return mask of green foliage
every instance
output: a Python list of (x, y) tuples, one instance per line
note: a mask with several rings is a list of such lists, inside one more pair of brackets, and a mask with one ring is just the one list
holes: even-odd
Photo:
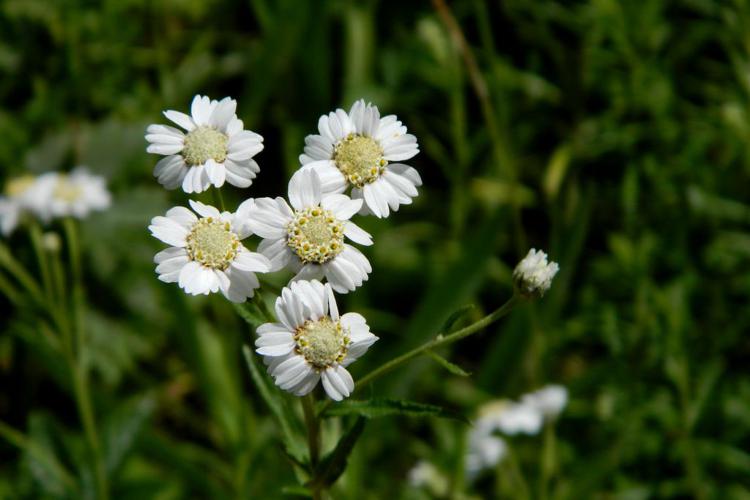
[[(539, 302), (523, 305), (494, 327), (388, 374), (351, 399), (328, 407), (321, 431), (321, 462), (331, 466), (324, 476), (334, 498), (430, 498), (408, 484), (406, 473), (420, 459), (433, 463), (445, 478), (448, 498), (513, 498), (519, 475), (529, 483), (532, 498), (747, 498), (750, 494), (750, 342), (750, 152), (749, 5), (746, 1), (592, 0), (576, 2), (455, 0), (447, 2), (463, 34), (450, 31), (432, 2), (253, 0), (84, 1), (74, 0), (5, 0), (0, 5), (0, 163), (3, 178), (84, 164), (106, 177), (114, 198), (112, 209), (81, 221), (85, 338), (84, 359), (112, 498), (272, 498), (308, 495), (307, 457), (297, 399), (277, 389), (250, 348), (255, 327), (266, 320), (253, 304), (232, 309), (221, 297), (186, 297), (177, 287), (157, 281), (152, 258), (160, 246), (146, 231), (149, 219), (186, 200), (184, 193), (161, 190), (150, 173), (158, 158), (145, 153), (144, 127), (163, 121), (162, 109), (186, 110), (194, 93), (236, 97), (245, 126), (265, 136), (260, 175), (250, 189), (223, 188), (230, 209), (248, 197), (283, 195), (308, 133), (315, 133), (318, 116), (363, 96), (399, 119), (418, 137), (421, 153), (410, 162), (425, 180), (418, 199), (386, 220), (358, 219), (376, 243), (364, 251), (375, 269), (364, 287), (340, 299), (340, 309), (361, 312), (380, 339), (351, 369), (355, 380), (406, 350), (482, 317), (510, 297), (512, 266), (532, 247), (544, 249), (562, 268), (549, 293)], [(56, 277), (38, 266), (33, 233), (19, 229), (0, 246), (0, 498), (95, 498), (97, 490), (62, 335), (67, 320), (49, 312), (44, 282)], [(444, 417), (445, 407), (471, 417), (486, 401), (517, 396), (550, 382), (567, 385), (572, 399), (549, 436), (509, 438), (519, 474), (507, 462), (475, 479), (464, 477), (467, 425)], [(289, 274), (264, 275), (264, 298), (270, 302)], [(480, 74), (472, 73), (457, 40), (464, 36)], [(73, 289), (64, 286), (52, 294), (62, 304), (73, 302)], [(374, 416), (362, 432), (348, 415)], [(63, 236), (63, 225), (54, 223), (42, 229)], [(65, 245), (57, 256), (65, 264), (69, 256)]]

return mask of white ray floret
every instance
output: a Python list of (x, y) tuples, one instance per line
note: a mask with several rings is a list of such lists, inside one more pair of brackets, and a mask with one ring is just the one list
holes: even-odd
[(326, 279), (337, 293), (346, 293), (363, 284), (372, 270), (369, 261), (360, 251), (344, 241), (348, 239), (362, 245), (372, 245), (371, 236), (349, 220), (361, 208), (362, 200), (354, 200), (342, 194), (323, 194), (319, 177), (314, 170), (299, 170), (292, 177), (289, 183), (288, 195), (291, 206), (281, 197), (249, 200), (240, 206), (240, 210), (247, 212), (247, 224), (253, 232), (263, 238), (258, 248), (259, 252), (270, 259), (274, 271), (287, 267), (297, 274), (293, 279)]
[(185, 193), (200, 193), (211, 186), (220, 187), (226, 182), (238, 187), (249, 187), (261, 168), (252, 158), (263, 149), (263, 138), (254, 132), (243, 129), (243, 123), (235, 114), (237, 105), (236, 100), (226, 97), (220, 101), (212, 100), (205, 96), (196, 95), (192, 102), (190, 115), (171, 110), (164, 111), (164, 116), (186, 131), (170, 126), (154, 124), (149, 126), (145, 137), (150, 144), (146, 151), (166, 156), (155, 167), (154, 174), (162, 185), (168, 189), (182, 188)]
[(306, 145), (300, 159), (303, 168), (313, 168), (320, 176), (324, 192), (342, 193), (351, 186), (351, 198), (364, 200), (361, 214), (373, 214), (378, 217), (387, 217), (391, 211), (397, 211), (400, 205), (412, 203), (412, 199), (418, 195), (417, 189), (422, 183), (419, 173), (413, 168), (400, 162), (414, 157), (419, 151), (416, 137), (410, 134), (394, 114), (380, 118), (379, 108), (359, 99), (347, 114), (342, 108), (321, 117), (318, 123), (319, 134), (308, 135), (305, 140)]
[(240, 242), (251, 234), (246, 225), (236, 224), (237, 214), (220, 212), (214, 207), (190, 200), (192, 211), (184, 207), (175, 207), (167, 211), (166, 215), (153, 218), (149, 229), (153, 236), (171, 246), (155, 255), (156, 270), (160, 280), (169, 283), (176, 282), (187, 294), (196, 295), (220, 292), (230, 301), (241, 302), (252, 296), (259, 283), (255, 273), (269, 272), (270, 262), (263, 255), (247, 250)]
[(338, 401), (350, 395), (354, 389), (354, 382), (346, 367), (365, 353), (378, 338), (371, 333), (364, 317), (357, 313), (339, 314), (331, 286), (315, 280), (311, 281), (301, 280), (292, 283), (283, 289), (275, 304), (275, 310), (278, 322), (262, 324), (257, 330), (256, 351), (263, 356), (269, 373), (280, 388), (299, 396), (309, 393), (321, 381), (325, 391), (330, 398)]
[(555, 262), (548, 262), (546, 254), (542, 251), (531, 249), (526, 256), (518, 264), (514, 270), (513, 275), (514, 284), (517, 291), (526, 298), (541, 297), (548, 291), (551, 286), (552, 280), (559, 270), (559, 265)]

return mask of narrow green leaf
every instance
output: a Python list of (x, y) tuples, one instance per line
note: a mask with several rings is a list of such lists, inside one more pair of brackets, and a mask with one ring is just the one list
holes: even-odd
[(444, 334), (450, 333), (455, 330), (460, 321), (465, 318), (468, 313), (476, 307), (472, 304), (467, 304), (454, 311), (445, 321), (439, 331)]
[(255, 329), (262, 324), (266, 322), (254, 308), (249, 304), (245, 304), (233, 303), (234, 309), (238, 314), (251, 328)]
[(315, 477), (309, 484), (321, 484), (327, 486), (331, 486), (341, 475), (345, 471), (349, 455), (353, 450), (354, 446), (360, 437), (364, 429), (366, 420), (364, 416), (359, 416), (353, 425), (339, 441), (333, 451), (324, 457), (319, 466)]
[(426, 354), (437, 363), (447, 370), (449, 372), (455, 375), (466, 377), (470, 375), (470, 374), (457, 365), (449, 361), (443, 357), (432, 351), (428, 350)]
[(304, 463), (305, 459), (304, 451), (301, 444), (302, 440), (294, 430), (297, 426), (295, 417), (291, 409), (286, 403), (282, 396), (271, 382), (268, 377), (258, 366), (250, 348), (247, 345), (243, 347), (243, 352), (253, 381), (261, 396), (268, 406), (271, 412), (276, 418), (281, 428), (282, 434), (282, 438), (286, 447), (286, 452), (294, 459), (295, 463)]
[(296, 486), (284, 486), (280, 492), (285, 496), (295, 497), (312, 498), (312, 492), (308, 489), (302, 486), (294, 485)]
[(375, 418), (396, 415), (401, 415), (423, 417), (435, 417), (459, 420), (468, 423), (467, 419), (462, 415), (456, 412), (439, 406), (409, 401), (383, 398), (375, 398), (368, 400), (349, 400), (338, 403), (328, 408), (325, 412), (325, 416), (357, 415), (368, 418)]
[(154, 412), (156, 404), (153, 394), (147, 394), (135, 400), (126, 402), (112, 413), (104, 424), (105, 461), (108, 472), (111, 476), (119, 468), (128, 452), (132, 449), (145, 424)]

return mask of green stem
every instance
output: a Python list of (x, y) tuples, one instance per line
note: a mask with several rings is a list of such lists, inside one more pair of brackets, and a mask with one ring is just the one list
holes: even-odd
[(215, 203), (219, 206), (216, 208), (219, 208), (222, 212), (226, 211), (225, 204), (221, 190), (218, 188), (214, 188), (213, 190), (215, 201)]
[(520, 464), (514, 451), (509, 449), (505, 460), (507, 462), (513, 478), (517, 485), (516, 492), (516, 498), (521, 498), (525, 500), (531, 499), (530, 489), (521, 468)]
[[(315, 478), (319, 461), (320, 447), (319, 420), (315, 410), (315, 400), (312, 392), (302, 398), (302, 404), (307, 431), (309, 454), (312, 478)], [(314, 500), (321, 500), (323, 495), (322, 486), (318, 481), (312, 481), (313, 485), (312, 495)]]
[(519, 296), (515, 294), (500, 307), (488, 315), (474, 323), (466, 327), (456, 331), (448, 335), (439, 335), (435, 338), (416, 348), (391, 360), (372, 371), (358, 381), (356, 390), (362, 388), (375, 379), (385, 374), (406, 362), (427, 352), (443, 346), (451, 344), (483, 329), (504, 316), (508, 314), (519, 301)]
[(43, 242), (43, 237), (42, 230), (39, 224), (35, 221), (31, 226), (30, 231), (30, 236), (42, 277), (42, 281), (44, 289), (47, 293), (47, 300), (51, 303), (53, 299), (51, 296), (52, 289), (51, 282), (51, 274), (49, 260), (47, 257)]
[(89, 384), (87, 353), (85, 349), (85, 333), (83, 317), (84, 297), (81, 267), (81, 255), (77, 227), (74, 219), (66, 218), (63, 223), (67, 241), (73, 286), (72, 301), (73, 316), (71, 328), (67, 329), (69, 351), (67, 357), (72, 371), (74, 392), (86, 439), (91, 454), (99, 498), (105, 500), (109, 499), (109, 486), (98, 433)]

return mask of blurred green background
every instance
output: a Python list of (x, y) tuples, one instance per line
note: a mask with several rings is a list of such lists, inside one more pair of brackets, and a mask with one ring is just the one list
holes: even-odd
[[(221, 296), (193, 298), (156, 279), (151, 258), (163, 246), (147, 233), (149, 219), (187, 201), (185, 193), (164, 191), (150, 173), (159, 157), (145, 154), (144, 128), (164, 121), (162, 109), (187, 110), (194, 93), (235, 97), (245, 126), (265, 136), (258, 180), (248, 189), (222, 188), (230, 208), (249, 197), (283, 195), (308, 133), (315, 133), (318, 116), (363, 97), (400, 118), (418, 138), (422, 152), (411, 161), (425, 180), (418, 199), (386, 220), (358, 218), (376, 244), (364, 250), (375, 268), (367, 285), (340, 299), (341, 309), (363, 312), (380, 341), (351, 369), (355, 377), (434, 335), (451, 312), (470, 303), (476, 320), (512, 294), (510, 272), (529, 247), (543, 248), (562, 268), (549, 294), (538, 303), (524, 305), (498, 324), (442, 353), (473, 375), (462, 379), (425, 358), (378, 381), (368, 392), (443, 405), (472, 417), (477, 406), (491, 399), (514, 397), (547, 383), (566, 384), (572, 399), (556, 427), (557, 453), (554, 463), (542, 466), (540, 436), (509, 439), (535, 498), (541, 475), (548, 475), (550, 499), (750, 499), (750, 2), (743, 0), (450, 1), (455, 26), (429, 2), (258, 0), (3, 0), (0, 4), (0, 162), (3, 177), (86, 165), (107, 178), (115, 200), (111, 209), (82, 222), (86, 272), (88, 351), (96, 409), (114, 498), (282, 498), (297, 481), (277, 442), (277, 427), (247, 375), (240, 346), (253, 337)], [(22, 434), (21, 444), (0, 440), (0, 498), (94, 498), (79, 421), (62, 364), (40, 334), (37, 314), (0, 298), (0, 420)], [(506, 489), (492, 473), (471, 484), (461, 474), (467, 427), (459, 422), (400, 417), (370, 421), (332, 498), (431, 498), (407, 483), (407, 472), (420, 458), (436, 464), (451, 481), (454, 498), (496, 498)], [(35, 268), (27, 233), (20, 229), (8, 241), (15, 256)], [(267, 278), (277, 288), (290, 276), (280, 272)], [(332, 419), (325, 433), (332, 440), (342, 424)]]

